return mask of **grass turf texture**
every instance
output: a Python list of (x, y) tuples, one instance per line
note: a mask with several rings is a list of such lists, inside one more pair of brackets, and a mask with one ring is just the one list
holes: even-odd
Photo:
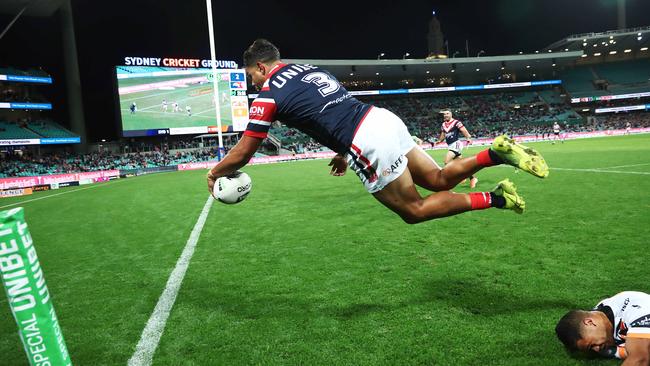
[[(646, 261), (650, 181), (648, 175), (559, 170), (553, 168), (587, 169), (639, 164), (649, 164), (612, 169), (618, 171), (650, 172), (650, 135), (569, 141), (564, 144), (532, 143), (546, 158), (552, 170), (548, 179), (541, 180), (509, 168), (494, 167), (479, 172), (479, 190), (488, 190), (506, 176), (515, 182), (528, 204), (524, 215), (494, 209), (469, 213), (413, 226), (407, 225), (367, 194), (353, 173), (341, 178), (328, 176), (327, 160), (246, 167), (255, 187), (244, 203), (231, 206), (214, 203), (153, 361), (155, 365), (237, 365), (242, 364), (303, 365), (616, 365), (617, 361), (575, 359), (566, 355), (554, 334), (555, 321), (571, 308), (590, 308), (599, 300), (623, 290), (649, 291), (650, 268)], [(204, 170), (153, 175), (100, 184), (92, 188), (24, 204), (27, 219), (74, 364), (85, 365), (124, 365), (133, 351), (207, 197)], [(0, 365), (25, 365), (26, 361), (5, 296), (0, 301)], [(67, 191), (60, 190), (0, 201), (0, 206)], [(441, 162), (441, 150), (432, 155)], [(467, 184), (456, 191), (468, 192)]]
[[(184, 87), (177, 87), (173, 90), (161, 90), (157, 89), (120, 95), (120, 108), (123, 130), (144, 130), (148, 129), (189, 127), (216, 126), (215, 108), (212, 102), (213, 92), (213, 87), (211, 83), (188, 84)], [(232, 119), (230, 101), (230, 86), (228, 81), (219, 81), (219, 95), (225, 94), (227, 102), (220, 105), (221, 109), (222, 126), (232, 125)], [(120, 87), (182, 79), (195, 78), (202, 75), (188, 75), (183, 76), (152, 78), (122, 79), (118, 81)], [(129, 108), (132, 102), (137, 103), (137, 112), (132, 114)], [(180, 108), (180, 112), (173, 112), (173, 104), (176, 100)], [(164, 98), (168, 104), (167, 112), (163, 111), (162, 104)], [(192, 116), (187, 116), (186, 105), (191, 105)], [(140, 82), (134, 84), (135, 80)]]

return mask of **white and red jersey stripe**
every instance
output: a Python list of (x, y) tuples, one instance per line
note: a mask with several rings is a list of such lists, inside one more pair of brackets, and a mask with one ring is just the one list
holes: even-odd
[(459, 120), (455, 119), (451, 119), (451, 120), (443, 122), (442, 125), (442, 129), (445, 133), (449, 133), (451, 131), (455, 128), (459, 129), (464, 127), (464, 126)]
[(249, 116), (250, 120), (244, 135), (260, 138), (266, 138), (271, 125), (276, 119), (276, 104), (273, 99), (263, 96), (267, 93), (260, 93), (260, 96), (253, 101), (249, 111)]
[(447, 144), (451, 146), (453, 143), (457, 142), (460, 138), (461, 133), (460, 129), (464, 127), (464, 126), (459, 120), (455, 119), (450, 119), (452, 120), (442, 122), (442, 131), (445, 135), (445, 139)]
[(249, 111), (249, 116), (250, 120), (244, 135), (260, 138), (266, 138), (271, 125), (276, 119), (277, 105), (270, 92), (269, 83), (270, 77), (281, 68), (286, 65), (281, 63), (273, 67), (270, 71), (267, 79), (264, 83), (257, 98), (253, 102)]

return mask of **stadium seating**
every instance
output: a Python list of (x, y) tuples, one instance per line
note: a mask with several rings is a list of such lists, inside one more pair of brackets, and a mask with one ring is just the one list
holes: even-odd
[[(584, 66), (566, 70), (561, 75), (565, 87), (572, 97), (599, 96), (611, 94), (618, 94), (642, 92), (650, 91), (650, 63), (647, 59), (630, 61), (616, 62), (596, 64), (591, 66)], [(601, 89), (597, 89), (593, 82), (595, 80), (605, 81), (605, 88)]]
[(70, 137), (76, 137), (78, 136), (52, 121), (46, 120), (41, 120), (34, 122), (29, 122), (26, 127), (43, 137), (49, 138)]
[(72, 137), (76, 137), (78, 136), (53, 121), (47, 120), (40, 120), (38, 121), (14, 123), (5, 121), (0, 121), (0, 139), (27, 139), (50, 138)]
[(37, 69), (33, 69), (23, 70), (12, 67), (0, 67), (0, 74), (10, 75), (29, 76), (35, 76), (48, 77), (51, 76), (44, 71), (45, 70)]
[(607, 91), (598, 90), (593, 83), (593, 80), (597, 78), (597, 76), (591, 67), (575, 67), (577, 68), (567, 69), (561, 73), (561, 79), (563, 80), (563, 84), (566, 89), (573, 97), (597, 95), (603, 95)]
[(640, 82), (647, 82), (650, 77), (650, 61), (646, 60), (634, 60), (636, 61), (619, 62), (598, 64), (593, 66), (593, 68), (600, 79), (606, 79), (610, 84), (636, 84)]
[(12, 123), (4, 121), (0, 121), (0, 139), (37, 139), (41, 137), (34, 132), (28, 129), (21, 127), (15, 123)]

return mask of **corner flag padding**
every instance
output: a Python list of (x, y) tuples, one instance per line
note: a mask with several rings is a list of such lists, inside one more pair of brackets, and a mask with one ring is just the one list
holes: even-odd
[(18, 332), (24, 346), (30, 365), (55, 366), (69, 366), (71, 362), (63, 336), (52, 302), (30, 233), (24, 218), (24, 212), (22, 207), (0, 212), (0, 272), (10, 308), (18, 325)]

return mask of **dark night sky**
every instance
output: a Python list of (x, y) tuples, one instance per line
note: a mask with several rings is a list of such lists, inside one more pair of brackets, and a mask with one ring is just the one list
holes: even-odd
[[(427, 53), (426, 33), (432, 10), (436, 10), (451, 52), (458, 51), (465, 55), (465, 40), (469, 41), (470, 55), (475, 56), (480, 49), (486, 51), (486, 55), (507, 54), (540, 49), (571, 34), (617, 29), (617, 0), (590, 0), (396, 1), (333, 1), (321, 2), (291, 1), (213, 1), (217, 54), (218, 59), (241, 61), (241, 53), (255, 38), (264, 37), (276, 43), (285, 58), (310, 58), (373, 59), (382, 51), (388, 55), (384, 58), (400, 58), (406, 51), (416, 58), (424, 58)], [(136, 0), (90, 1), (72, 0), (74, 14), (85, 111), (90, 140), (118, 137), (113, 89), (113, 66), (122, 62), (124, 56), (210, 58), (204, 0)], [(0, 62), (26, 66), (35, 63), (20, 58), (26, 37), (34, 37), (34, 21), (21, 19), (0, 44), (16, 51), (0, 57)], [(49, 35), (52, 40), (39, 51), (24, 52), (31, 58), (36, 58), (60, 80), (64, 79), (61, 73), (60, 38)], [(627, 0), (627, 27), (649, 26), (650, 0)], [(50, 21), (44, 21), (51, 33), (59, 31)], [(4, 26), (11, 19), (3, 15), (0, 25)]]

